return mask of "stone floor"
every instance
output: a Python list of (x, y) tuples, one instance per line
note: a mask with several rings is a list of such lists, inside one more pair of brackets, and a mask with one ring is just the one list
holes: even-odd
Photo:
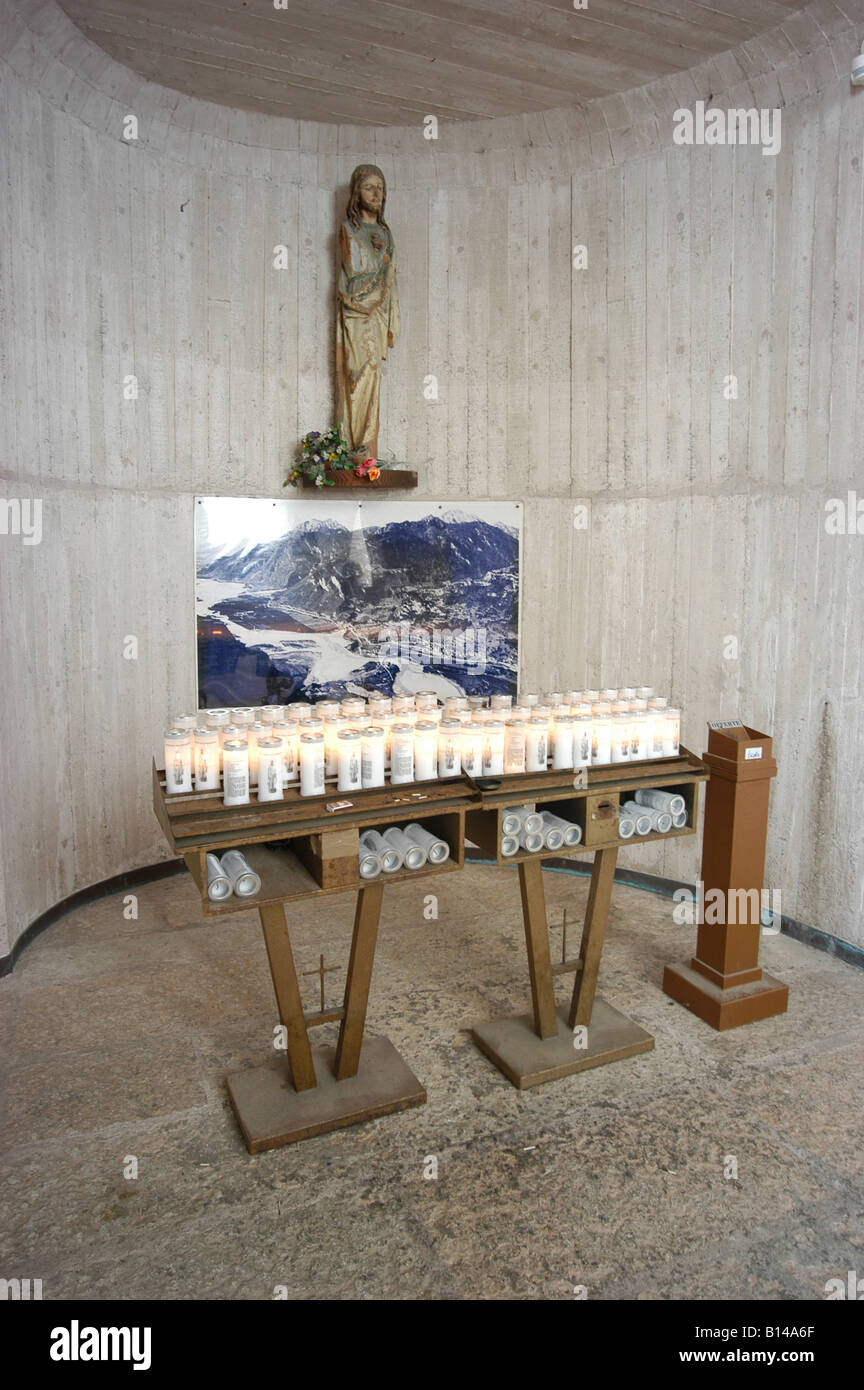
[[(386, 896), (369, 1013), (369, 1030), (388, 1035), (428, 1090), (426, 1106), (260, 1155), (248, 1156), (225, 1093), (223, 1074), (272, 1057), (275, 1003), (255, 912), (205, 922), (187, 876), (141, 888), (134, 921), (118, 895), (73, 913), (37, 939), (0, 986), (2, 1194), (0, 1275), (43, 1279), (44, 1298), (269, 1299), (281, 1284), (290, 1298), (571, 1299), (579, 1285), (594, 1299), (823, 1299), (826, 1280), (864, 1269), (864, 973), (784, 937), (763, 940), (762, 963), (791, 986), (787, 1015), (724, 1034), (716, 1033), (661, 993), (662, 966), (692, 954), (693, 930), (673, 923), (668, 899), (616, 885), (600, 981), (602, 994), (656, 1036), (654, 1052), (520, 1093), (473, 1047), (470, 1024), (527, 1007), (528, 988), (515, 869), (475, 866), (437, 881), (438, 919), (423, 918), (430, 881), (391, 886)], [(291, 918), (298, 970), (339, 963), (327, 979), (328, 1004), (340, 996), (351, 926), (351, 900), (347, 895), (301, 906)], [(555, 951), (563, 906), (579, 920), (588, 894), (585, 879), (551, 871), (544, 874)], [(307, 1008), (317, 1008), (318, 980), (303, 980)], [(134, 1156), (139, 1176), (123, 1177)]]

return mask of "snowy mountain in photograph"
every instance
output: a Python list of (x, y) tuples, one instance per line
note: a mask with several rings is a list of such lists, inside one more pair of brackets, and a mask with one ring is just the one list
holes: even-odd
[[(430, 510), (430, 504), (377, 504), (362, 509), (369, 519), (361, 525), (356, 503), (332, 503), (309, 516), (313, 503), (279, 503), (286, 519), (306, 518), (265, 539), (255, 540), (255, 502), (238, 498), (236, 533), (214, 538), (200, 512), (196, 552), (200, 704), (207, 707), (335, 696), (372, 688), (388, 693), (435, 688), (441, 693), (513, 693), (518, 665), (519, 531), (521, 511), (516, 504), (487, 504), (495, 519), (483, 519), (483, 508)], [(501, 520), (502, 511), (512, 513), (513, 525)], [(273, 511), (266, 518), (272, 533)], [(334, 518), (341, 506), (345, 520)]]

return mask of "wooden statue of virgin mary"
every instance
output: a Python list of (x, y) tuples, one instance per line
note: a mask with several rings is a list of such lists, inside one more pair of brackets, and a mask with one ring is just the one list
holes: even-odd
[(360, 460), (378, 455), (379, 407), (382, 364), (401, 327), (396, 278), (394, 239), (384, 218), (387, 185), (379, 167), (364, 163), (353, 170), (346, 213), (339, 235), (340, 264), (338, 286), (337, 343), (337, 375), (339, 398), (339, 413), (352, 457)]

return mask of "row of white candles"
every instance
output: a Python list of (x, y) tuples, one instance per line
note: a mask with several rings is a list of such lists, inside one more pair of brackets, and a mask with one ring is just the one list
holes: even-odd
[(410, 696), (350, 697), (344, 700), (203, 711), (175, 717), (165, 739), (166, 791), (218, 790), (221, 781), (226, 806), (249, 803), (251, 787), (257, 786), (258, 801), (281, 800), (285, 788), (299, 782), (301, 796), (323, 796), (326, 780), (336, 778), (337, 790), (347, 792), (383, 786), (388, 769), (392, 785), (459, 775), (490, 776), (568, 769), (678, 755), (681, 711), (646, 687), (632, 690), (549, 692), (545, 695), (504, 696), (447, 698), (441, 708), (433, 691)]

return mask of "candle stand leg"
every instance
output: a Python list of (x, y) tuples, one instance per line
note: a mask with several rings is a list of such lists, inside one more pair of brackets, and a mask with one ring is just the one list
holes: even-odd
[(579, 960), (568, 968), (576, 970), (577, 979), (569, 1009), (555, 1006), (554, 973), (564, 973), (551, 967), (541, 865), (540, 860), (526, 860), (519, 863), (520, 882), (533, 1007), (532, 1013), (512, 1016), (477, 1025), (471, 1031), (475, 1044), (519, 1090), (527, 1088), (654, 1049), (653, 1037), (595, 994), (618, 848), (596, 850)]
[(286, 1030), (288, 1061), (277, 1055), (264, 1064), (226, 1077), (229, 1095), (250, 1153), (256, 1153), (425, 1103), (427, 1093), (386, 1037), (363, 1037), (366, 1012), (384, 885), (376, 884), (358, 891), (344, 1005), (334, 1016), (342, 1018), (337, 1047), (310, 1047), (306, 1030), (317, 1022), (305, 1017), (282, 903), (259, 907), (281, 1022)]

